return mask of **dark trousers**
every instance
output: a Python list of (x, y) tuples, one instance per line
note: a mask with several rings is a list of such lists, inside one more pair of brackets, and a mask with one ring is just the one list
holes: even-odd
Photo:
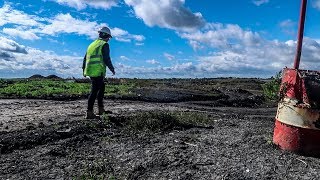
[(104, 106), (103, 101), (105, 88), (104, 77), (100, 76), (101, 77), (90, 77), (91, 81), (91, 92), (88, 99), (88, 105), (87, 109), (89, 110), (93, 110), (94, 104), (96, 99), (98, 99), (98, 105), (99, 107), (103, 107)]

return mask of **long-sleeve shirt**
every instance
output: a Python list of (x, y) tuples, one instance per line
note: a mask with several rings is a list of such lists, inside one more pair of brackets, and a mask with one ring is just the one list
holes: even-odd
[[(107, 67), (108, 67), (111, 72), (114, 72), (114, 68), (111, 61), (110, 54), (109, 44), (107, 43), (105, 43), (102, 48), (102, 51), (103, 61)], [(82, 69), (84, 70), (86, 65), (86, 53), (84, 57)]]

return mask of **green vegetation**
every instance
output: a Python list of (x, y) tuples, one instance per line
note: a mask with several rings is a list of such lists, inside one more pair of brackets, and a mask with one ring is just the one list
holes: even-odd
[(263, 90), (264, 94), (264, 96), (271, 100), (275, 100), (279, 99), (279, 92), (281, 83), (282, 75), (282, 70), (275, 75), (275, 77), (271, 77), (271, 81), (268, 82), (262, 85)]
[(127, 95), (132, 93), (131, 90), (136, 86), (133, 84), (122, 84), (114, 85), (112, 84), (108, 85), (107, 83), (106, 87), (106, 91), (105, 89), (106, 94), (110, 96), (113, 95), (117, 94), (118, 95)]
[(116, 179), (115, 176), (111, 175), (113, 174), (113, 169), (109, 163), (107, 159), (99, 159), (95, 161), (88, 162), (85, 164), (85, 168), (82, 173), (78, 176), (73, 178), (75, 180), (114, 180)]
[(89, 91), (90, 86), (89, 84), (77, 83), (71, 83), (62, 81), (52, 80), (29, 80), (25, 81), (15, 81), (11, 84), (9, 84), (3, 85), (4, 83), (1, 84), (4, 86), (0, 89), (0, 97), (5, 98), (5, 97), (34, 98), (62, 95), (83, 95), (88, 93)]
[[(43, 98), (45, 99), (49, 97), (62, 97), (64, 98), (85, 97), (89, 94), (91, 86), (89, 82), (81, 83), (69, 80), (50, 80), (46, 79), (18, 80), (6, 80), (0, 79), (0, 98)], [(107, 82), (105, 94), (110, 95), (118, 94), (121, 95), (129, 94), (130, 90), (133, 86), (132, 84), (128, 85), (128, 84), (114, 84), (109, 85)]]

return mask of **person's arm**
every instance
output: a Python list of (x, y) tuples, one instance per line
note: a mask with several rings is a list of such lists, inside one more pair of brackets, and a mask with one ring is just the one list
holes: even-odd
[(105, 64), (114, 75), (115, 73), (114, 68), (111, 61), (110, 54), (109, 44), (107, 42), (102, 48), (102, 50), (103, 60)]
[(86, 53), (83, 60), (83, 64), (82, 68), (83, 72), (83, 76), (85, 77), (84, 72), (86, 65)]
[(83, 60), (83, 66), (82, 67), (83, 71), (84, 71), (86, 64), (86, 53)]

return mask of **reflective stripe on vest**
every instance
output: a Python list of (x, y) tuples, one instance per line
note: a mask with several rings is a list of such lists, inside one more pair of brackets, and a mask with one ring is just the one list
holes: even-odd
[(86, 60), (86, 64), (84, 72), (84, 75), (87, 76), (92, 77), (105, 76), (106, 72), (106, 66), (103, 61), (102, 50), (103, 45), (107, 44), (106, 43), (105, 41), (99, 39), (97, 40), (96, 40), (90, 44), (87, 50)]

